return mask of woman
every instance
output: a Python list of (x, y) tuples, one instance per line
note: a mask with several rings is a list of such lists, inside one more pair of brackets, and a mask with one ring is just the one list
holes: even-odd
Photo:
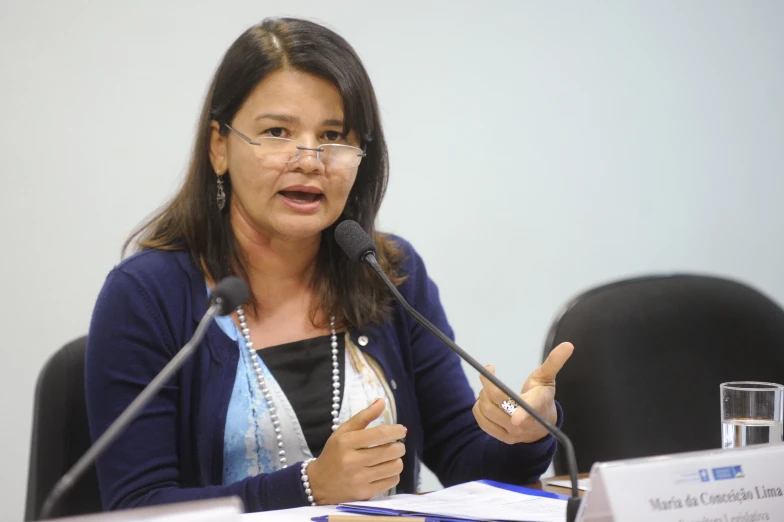
[[(333, 230), (340, 219), (354, 219), (377, 240), (379, 262), (392, 276), (404, 296), (437, 326), (451, 335), (436, 289), (418, 255), (405, 240), (375, 233), (374, 223), (387, 183), (387, 153), (374, 92), (365, 69), (351, 47), (331, 30), (303, 20), (273, 19), (248, 29), (229, 49), (215, 75), (203, 109), (189, 171), (180, 192), (128, 240), (139, 240), (140, 252), (122, 262), (109, 275), (96, 304), (89, 334), (86, 369), (88, 412), (93, 438), (102, 432), (192, 335), (215, 281), (236, 273), (250, 284), (252, 298), (235, 313), (212, 324), (198, 352), (97, 463), (104, 507), (114, 509), (238, 494), (251, 511), (343, 502), (417, 489), (420, 460), (433, 469), (445, 485), (482, 478), (521, 483), (536, 479), (549, 465), (556, 443), (545, 431), (511, 403), (487, 381), (476, 402), (457, 357), (407, 316), (368, 269), (351, 264), (334, 243)], [(554, 397), (554, 377), (571, 353), (571, 346), (563, 345), (525, 383), (522, 394), (552, 422), (562, 422)]]

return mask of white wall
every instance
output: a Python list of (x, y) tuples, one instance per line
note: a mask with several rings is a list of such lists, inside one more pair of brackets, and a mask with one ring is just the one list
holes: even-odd
[(297, 15), (325, 21), (353, 43), (375, 80), (391, 149), (392, 181), (381, 219), (382, 227), (410, 238), (427, 260), (461, 344), (484, 362), (498, 364), (500, 376), (517, 387), (538, 363), (545, 334), (557, 309), (571, 296), (587, 287), (624, 276), (663, 271), (700, 271), (739, 277), (784, 302), (784, 218), (777, 205), (784, 192), (784, 31), (784, 3), (775, 0), (747, 2), (670, 1), (406, 3), (292, 1), (154, 2), (20, 1), (0, 4), (0, 87), (4, 124), (0, 126), (3, 178), (0, 210), (3, 244), (5, 350), (0, 375), (3, 424), (0, 442), (0, 520), (20, 520), (23, 510), (34, 379), (47, 356), (65, 342), (86, 332), (94, 299), (129, 230), (173, 192), (184, 168), (200, 103), (213, 70), (226, 48), (246, 27), (269, 15)]

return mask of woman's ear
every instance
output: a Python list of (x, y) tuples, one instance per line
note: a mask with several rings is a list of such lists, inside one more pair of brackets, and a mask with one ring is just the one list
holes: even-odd
[(227, 135), (222, 135), (220, 131), (221, 127), (217, 121), (213, 120), (211, 123), (211, 131), (209, 149), (210, 160), (215, 173), (222, 176), (228, 168), (227, 147)]

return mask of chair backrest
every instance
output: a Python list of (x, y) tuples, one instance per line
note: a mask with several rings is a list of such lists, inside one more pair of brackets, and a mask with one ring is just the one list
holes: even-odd
[[(716, 448), (721, 447), (719, 383), (737, 379), (784, 383), (784, 310), (761, 293), (740, 283), (719, 278), (694, 275), (668, 275), (625, 280), (596, 288), (581, 295), (569, 303), (551, 327), (544, 349), (545, 358), (559, 342), (570, 341), (575, 345), (575, 353), (558, 375), (556, 396), (564, 410), (564, 430), (573, 440), (580, 472), (588, 472), (594, 462)], [(557, 451), (554, 466), (557, 474), (567, 473), (564, 456)]]
[[(26, 505), (25, 520), (36, 520), (46, 497), (56, 482), (83, 454), (91, 444), (86, 411), (84, 384), (84, 368), (86, 337), (82, 337), (67, 344), (56, 352), (45, 364), (39, 375), (35, 392), (32, 436)], [(95, 467), (92, 467), (61, 500), (52, 513), (53, 518), (97, 512), (102, 510)]]

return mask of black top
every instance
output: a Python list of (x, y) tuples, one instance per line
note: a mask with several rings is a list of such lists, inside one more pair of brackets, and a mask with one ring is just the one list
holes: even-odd
[[(331, 335), (330, 335), (260, 349), (256, 352), (273, 375), (292, 406), (300, 424), (307, 443), (314, 457), (319, 456), (332, 432), (332, 400), (333, 396), (332, 373)], [(343, 400), (345, 385), (345, 348), (344, 335), (338, 334), (338, 340), (341, 400)]]

